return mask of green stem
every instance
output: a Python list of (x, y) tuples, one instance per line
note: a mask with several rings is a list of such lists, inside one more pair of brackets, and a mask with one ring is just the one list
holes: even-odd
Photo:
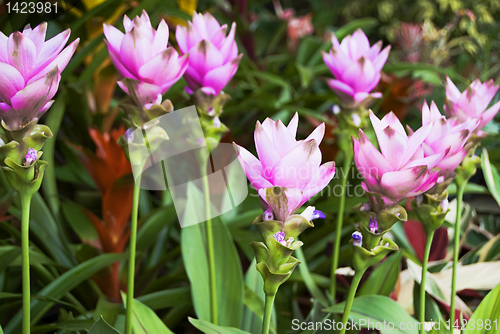
[[(211, 311), (211, 315), (212, 323), (216, 325), (218, 322), (216, 284), (216, 279), (215, 260), (214, 247), (212, 225), (212, 220), (209, 218), (211, 214), (211, 206), (210, 197), (208, 177), (207, 179), (206, 175), (203, 179), (205, 199), (206, 214), (207, 220), (207, 227), (206, 231), (207, 235), (207, 249), (209, 264), (209, 275), (210, 289)], [(202, 167), (205, 168), (206, 164)]]
[(453, 326), (455, 319), (455, 307), (456, 287), (456, 283), (457, 267), (459, 254), (460, 242), (461, 222), (462, 208), (463, 196), (465, 188), (467, 181), (462, 182), (456, 182), (457, 186), (457, 208), (455, 226), (454, 248), (453, 263), (452, 286), (451, 296), (450, 315), (450, 332), (453, 333)]
[(268, 334), (270, 330), (271, 317), (272, 313), (275, 296), (275, 294), (273, 295), (266, 295), (265, 305), (265, 309), (263, 321), (262, 334)]
[(131, 229), (129, 247), (129, 258), (128, 277), (127, 292), (126, 313), (125, 334), (132, 334), (132, 322), (133, 310), (134, 288), (135, 265), (136, 249), (137, 232), (138, 212), (139, 203), (140, 187), (140, 177), (135, 182), (134, 186), (133, 197), (132, 209), (131, 224)]
[(332, 300), (335, 305), (336, 289), (336, 272), (338, 267), (339, 257), (339, 253), (341, 241), (341, 237), (343, 222), (345, 202), (346, 192), (346, 187), (349, 171), (350, 165), (352, 161), (352, 151), (348, 151), (350, 152), (345, 152), (345, 158), (343, 170), (341, 171), (342, 183), (342, 192), (339, 205), (336, 230), (334, 247), (332, 255), (331, 279), (330, 291)]
[[(428, 261), (432, 242), (435, 231), (431, 231), (427, 236), (423, 261), (422, 270), (421, 282), (420, 293), (420, 309), (419, 320), (422, 325), (425, 321), (425, 293), (426, 277)], [(424, 334), (425, 332), (423, 326), (420, 326), (420, 334)]]
[(22, 289), (23, 293), (22, 304), (23, 309), (22, 332), (24, 334), (30, 334), (30, 275), (29, 252), (29, 219), (30, 211), (31, 195), (20, 193), (21, 200), (22, 214), (21, 236), (22, 252)]
[(344, 310), (342, 318), (342, 321), (343, 325), (341, 329), (340, 334), (345, 334), (346, 330), (346, 326), (348, 321), (354, 298), (357, 290), (357, 288), (365, 271), (365, 270), (361, 271), (356, 271), (353, 278), (349, 291)]

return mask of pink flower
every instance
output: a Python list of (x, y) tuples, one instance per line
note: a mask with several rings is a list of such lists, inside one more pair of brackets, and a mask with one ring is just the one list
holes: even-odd
[(176, 33), (176, 38), (180, 49), (183, 54), (189, 53), (189, 66), (184, 76), (189, 85), (188, 92), (192, 92), (200, 88), (205, 93), (211, 95), (218, 95), (235, 74), (237, 70), (242, 54), (238, 55), (238, 49), (235, 40), (235, 35), (236, 25), (234, 21), (228, 36), (226, 36), (227, 25), (220, 25), (214, 17), (209, 13), (201, 14), (195, 12), (193, 16), (193, 22), (187, 21), (187, 27), (177, 26)]
[(142, 106), (147, 104), (161, 102), (161, 96), (176, 82), (181, 78), (187, 68), (188, 60), (187, 56), (180, 57), (175, 49), (171, 47), (167, 47), (169, 34), (169, 30), (165, 21), (161, 20), (157, 30), (153, 29), (147, 12), (143, 11), (141, 17), (136, 16), (132, 21), (125, 15), (123, 19), (125, 34), (109, 24), (104, 24), (103, 29), (106, 38), (105, 42), (108, 48), (109, 55), (116, 68), (123, 77), (136, 80), (132, 86), (129, 80), (118, 81), (118, 85), (128, 94), (137, 98), (136, 102)]
[(459, 122), (465, 122), (470, 118), (478, 119), (480, 122), (475, 131), (479, 136), (483, 135), (483, 131), (480, 130), (492, 120), (500, 108), (500, 102), (498, 102), (488, 109), (487, 108), (493, 98), (498, 90), (499, 87), (494, 85), (493, 79), (483, 83), (477, 78), (462, 94), (451, 80), (447, 78), (445, 111), (449, 117), (456, 117)]
[[(320, 191), (331, 181), (335, 172), (335, 162), (329, 162), (320, 166), (322, 157), (319, 145), (324, 135), (325, 127), (324, 122), (320, 125), (304, 140), (295, 140), (298, 124), (298, 114), (296, 113), (287, 127), (279, 120), (275, 122), (268, 118), (262, 123), (257, 122), (254, 136), (255, 144), (259, 160), (244, 148), (236, 145), (239, 151), (238, 158), (246, 175), (261, 197), (267, 204), (271, 206), (275, 217), (282, 222), (304, 204), (307, 200)], [(286, 203), (285, 207), (281, 207), (275, 202), (270, 202), (266, 195), (266, 189), (277, 186), (285, 188)]]
[(426, 101), (422, 110), (422, 126), (430, 125), (431, 129), (419, 150), (423, 150), (424, 157), (431, 156), (447, 151), (448, 153), (444, 156), (443, 160), (439, 161), (436, 166), (441, 168), (439, 175), (445, 178), (452, 173), (459, 164), (460, 164), (467, 154), (470, 146), (465, 147), (470, 136), (475, 129), (479, 125), (479, 120), (473, 119), (469, 119), (462, 123), (457, 122), (456, 118), (448, 119), (442, 115), (433, 100), (430, 109)]
[(8, 37), (0, 32), (0, 116), (9, 128), (13, 130), (21, 128), (31, 121), (39, 119), (50, 107), (54, 101), (51, 100), (57, 91), (61, 76), (60, 76), (78, 46), (79, 39), (74, 40), (68, 47), (64, 48), (70, 36), (70, 29), (66, 30), (45, 42), (47, 25), (45, 21), (32, 30), (29, 24), (24, 28), (23, 32), (16, 31)]
[(408, 137), (402, 125), (393, 112), (389, 113), (380, 121), (370, 110), (370, 118), (378, 140), (380, 151), (375, 148), (360, 128), (359, 133), (359, 140), (353, 137), (354, 151), (354, 159), (358, 170), (364, 179), (363, 186), (365, 190), (379, 194), (388, 199), (388, 205), (396, 203), (403, 199), (417, 195), (426, 191), (433, 187), (439, 176), (439, 169), (434, 169), (447, 154), (449, 150), (425, 157), (422, 148), (422, 144), (432, 129), (432, 124), (425, 125)]
[(380, 81), (380, 73), (389, 55), (390, 45), (380, 52), (382, 41), (380, 41), (371, 47), (368, 39), (362, 30), (358, 29), (350, 36), (345, 37), (340, 45), (335, 35), (332, 35), (332, 41), (333, 47), (328, 54), (323, 51), (323, 57), (324, 61), (331, 71), (336, 79), (329, 80), (328, 83), (332, 89), (337, 93), (342, 102), (348, 106), (355, 107), (367, 99), (378, 98), (382, 97), (381, 93), (370, 93)]

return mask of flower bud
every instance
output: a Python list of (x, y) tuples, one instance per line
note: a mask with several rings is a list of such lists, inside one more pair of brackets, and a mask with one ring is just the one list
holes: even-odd
[(353, 245), (356, 246), (361, 247), (362, 245), (362, 234), (359, 232), (357, 231), (352, 234), (353, 241)]
[(361, 125), (361, 120), (360, 116), (356, 113), (353, 113), (351, 116), (352, 121), (355, 126), (358, 127)]
[(370, 217), (369, 227), (370, 231), (370, 232), (374, 233), (374, 234), (378, 232), (378, 226), (377, 221), (375, 217)]
[(35, 149), (31, 148), (29, 148), (27, 153), (25, 157), (25, 166), (30, 166), (35, 160), (36, 162), (37, 156), (37, 152)]
[(316, 210), (314, 206), (308, 206), (301, 214), (306, 220), (311, 221), (318, 218), (325, 219), (326, 217), (324, 213), (318, 210)]
[[(265, 221), (269, 221), (274, 220), (274, 216), (271, 207), (269, 206), (267, 210), (263, 213), (262, 218)], [(283, 233), (282, 231), (281, 233)]]

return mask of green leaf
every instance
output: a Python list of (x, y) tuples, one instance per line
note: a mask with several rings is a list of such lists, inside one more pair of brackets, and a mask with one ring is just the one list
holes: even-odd
[[(218, 218), (212, 222), (213, 226), (212, 231), (213, 235), (215, 259), (216, 294), (218, 309), (218, 324), (239, 327), (241, 320), (243, 308), (243, 278), (240, 261), (235, 247), (227, 228)], [(201, 223), (196, 225), (183, 228), (181, 234), (181, 241), (182, 253), (187, 274), (191, 283), (191, 291), (194, 306), (197, 316), (204, 320), (210, 320), (211, 314), (208, 262), (207, 250), (205, 246), (206, 242), (206, 223)]]
[(373, 18), (361, 18), (363, 19), (359, 19), (353, 20), (343, 26), (336, 31), (335, 34), (339, 41), (359, 28), (363, 29), (361, 30), (366, 30), (377, 25), (378, 21), (377, 19)]
[[(242, 269), (237, 251), (227, 226), (221, 222), (219, 218), (214, 218), (212, 222), (212, 231), (214, 246), (216, 297), (218, 312), (218, 324), (225, 326), (240, 327), (243, 311), (244, 289)], [(181, 235), (181, 247), (185, 268), (191, 284), (191, 292), (194, 308), (199, 319), (211, 321), (211, 313), (210, 285), (207, 240), (207, 223), (205, 222), (182, 228)], [(200, 191), (189, 186), (188, 191), (188, 201), (197, 196), (202, 196)], [(196, 221), (198, 217), (190, 217), (190, 213), (196, 216), (196, 212), (186, 212), (183, 226), (189, 225), (189, 221)]]
[(296, 257), (300, 262), (298, 266), (300, 273), (304, 280), (305, 285), (313, 297), (325, 307), (330, 304), (328, 300), (323, 293), (318, 287), (314, 281), (308, 268), (306, 260), (303, 253), (302, 248), (298, 248), (295, 252)]
[(359, 290), (358, 292), (358, 296), (374, 294), (388, 296), (394, 290), (397, 280), (399, 276), (399, 270), (402, 252), (398, 251), (393, 255), (389, 256), (382, 264), (377, 267)]
[(96, 321), (90, 329), (88, 333), (89, 334), (119, 334), (119, 332), (117, 331), (107, 323), (102, 319), (104, 318), (100, 318), (100, 319)]
[(80, 207), (77, 203), (67, 202), (62, 204), (62, 212), (67, 222), (78, 236), (82, 242), (95, 242), (99, 243), (99, 237), (97, 232), (94, 226), (88, 217), (85, 215), (84, 208)]
[[(44, 296), (52, 298), (59, 299), (80, 284), (90, 278), (94, 274), (116, 262), (126, 258), (126, 254), (116, 253), (111, 254), (105, 254), (98, 256), (79, 265), (66, 272), (53, 281), (38, 292), (38, 296)], [(52, 302), (46, 302), (37, 300), (31, 301), (31, 312), (32, 324), (36, 323), (53, 304)], [(8, 333), (21, 331), (22, 310), (19, 310), (5, 328)]]
[(188, 316), (189, 321), (199, 330), (206, 334), (248, 334), (250, 333), (233, 327), (229, 327), (219, 326), (213, 324), (207, 321), (196, 319), (189, 317)]
[[(498, 333), (498, 323), (493, 323), (493, 321), (500, 319), (500, 283), (496, 288), (489, 292), (479, 305), (467, 324), (466, 331), (467, 334), (493, 334)], [(491, 320), (491, 325), (490, 329), (485, 329), (485, 321)], [(483, 325), (481, 329), (478, 329), (480, 319)]]
[[(133, 298), (133, 313), (132, 326), (134, 334), (155, 334), (159, 333), (166, 334), (174, 334), (162, 321), (156, 314), (155, 312), (145, 305), (137, 300)], [(125, 307), (127, 307), (126, 302), (126, 294), (122, 291), (122, 299)]]
[(481, 158), (481, 165), (484, 176), (489, 190), (492, 196), (494, 197), (500, 207), (500, 176), (498, 171), (495, 166), (490, 163), (489, 158), (488, 151), (484, 147)]
[[(382, 334), (394, 334), (399, 333), (414, 334), (418, 334), (418, 322), (412, 317), (395, 301), (385, 296), (373, 295), (359, 296), (354, 299), (349, 319), (351, 319), (362, 327), (367, 327), (369, 321), (371, 325), (379, 323), (378, 326), (384, 328), (379, 332)], [(326, 312), (337, 313), (341, 313), (344, 311), (345, 301), (325, 310)], [(394, 325), (394, 329), (389, 329), (393, 326), (383, 325), (384, 321)], [(407, 328), (414, 328), (412, 329), (405, 329)]]
[(137, 301), (141, 302), (153, 310), (162, 309), (175, 306), (183, 305), (187, 305), (191, 304), (191, 292), (189, 287), (181, 287), (159, 291), (144, 295), (137, 298)]

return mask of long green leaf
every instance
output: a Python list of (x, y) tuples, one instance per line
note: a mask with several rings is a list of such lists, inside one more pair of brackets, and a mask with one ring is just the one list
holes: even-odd
[(358, 296), (365, 295), (373, 294), (389, 296), (390, 293), (394, 290), (397, 280), (399, 276), (399, 271), (402, 252), (399, 251), (394, 254), (390, 256), (380, 265), (374, 270), (368, 279), (364, 282), (363, 286), (359, 289)]
[[(68, 292), (86, 280), (99, 271), (109, 266), (113, 263), (121, 260), (125, 258), (127, 254), (115, 253), (111, 254), (103, 254), (85, 262), (73, 268), (57, 278), (51, 283), (42, 289), (38, 294), (40, 296), (44, 296), (58, 299), (62, 297)], [(31, 313), (32, 323), (35, 323), (43, 315), (44, 311), (51, 307), (52, 303), (35, 300), (31, 302)], [(22, 311), (20, 310), (11, 320), (5, 329), (6, 334), (20, 332), (22, 316)]]
[(119, 334), (119, 332), (117, 331), (107, 323), (102, 319), (104, 318), (101, 318), (95, 322), (90, 329), (88, 333), (89, 334)]
[[(412, 317), (397, 303), (393, 300), (385, 296), (373, 295), (355, 297), (349, 318), (365, 329), (370, 322), (372, 326), (378, 324), (379, 328), (386, 328), (381, 330), (381, 334), (394, 334), (398, 333), (413, 334), (418, 334), (418, 322)], [(334, 313), (342, 313), (346, 302), (344, 302), (328, 308), (324, 311)], [(384, 326), (384, 321), (391, 325)]]
[(250, 333), (233, 327), (229, 327), (219, 326), (213, 324), (207, 321), (196, 319), (190, 317), (188, 318), (191, 323), (194, 326), (201, 331), (206, 334), (250, 334)]
[[(498, 322), (500, 322), (500, 283), (496, 288), (489, 292), (487, 296), (483, 300), (477, 308), (470, 319), (467, 325), (466, 330), (466, 334), (494, 334), (498, 333), (500, 329)], [(488, 330), (485, 322), (489, 320), (490, 325)]]
[(500, 176), (498, 171), (495, 166), (490, 163), (488, 152), (484, 147), (482, 151), (481, 162), (482, 169), (485, 179), (486, 183), (491, 194), (497, 202), (500, 207)]
[[(240, 327), (243, 311), (244, 289), (242, 269), (236, 248), (226, 225), (221, 222), (218, 217), (212, 220), (212, 231), (214, 243), (214, 247), (216, 290), (216, 295), (218, 307), (218, 324), (223, 326)], [(191, 283), (191, 292), (194, 308), (199, 319), (211, 321), (210, 286), (209, 271), (206, 231), (207, 223), (200, 223), (182, 228), (181, 237), (181, 246), (183, 259), (187, 274)], [(200, 195), (199, 191), (190, 186), (188, 190), (188, 201), (195, 196)], [(197, 217), (189, 217), (190, 213), (196, 215), (196, 212), (187, 212), (183, 218), (186, 223), (184, 226)]]
[[(133, 313), (132, 326), (134, 334), (174, 334), (162, 321), (156, 314), (155, 312), (145, 305), (134, 298), (133, 303)], [(126, 308), (126, 294), (122, 291), (122, 300), (124, 301), (124, 305)]]

